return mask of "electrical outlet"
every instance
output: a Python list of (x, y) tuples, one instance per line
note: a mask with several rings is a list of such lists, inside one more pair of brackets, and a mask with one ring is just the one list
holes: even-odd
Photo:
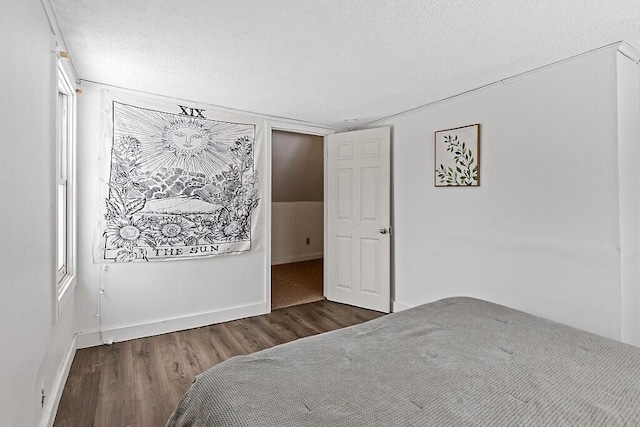
[(310, 243), (310, 239), (308, 236), (306, 239), (306, 245), (309, 245)]

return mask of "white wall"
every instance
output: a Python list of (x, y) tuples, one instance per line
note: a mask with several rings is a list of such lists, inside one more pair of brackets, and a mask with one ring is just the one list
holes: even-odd
[[(616, 50), (609, 49), (578, 58), (437, 104), (410, 115), (401, 116), (379, 124), (393, 126), (394, 155), (395, 301), (401, 306), (410, 306), (454, 295), (467, 295), (490, 300), (616, 339), (621, 339), (621, 295), (619, 190)], [(433, 167), (433, 141), (434, 131), (481, 122), (481, 186), (476, 188), (434, 188)]]
[[(0, 340), (2, 347), (0, 354), (0, 424), (8, 426), (35, 426), (41, 421), (46, 425), (57, 397), (57, 386), (65, 380), (65, 356), (73, 354), (74, 302), (69, 303), (56, 321), (54, 224), (55, 216), (54, 181), (55, 142), (53, 129), (56, 93), (56, 73), (52, 30), (40, 0), (24, 0), (19, 2), (1, 2), (0, 7), (0, 56), (0, 79), (4, 83), (0, 104), (0, 112), (3, 144), (0, 159), (1, 198), (0, 221), (3, 225), (0, 243), (0, 281), (3, 295), (0, 301)], [(41, 390), (44, 386), (46, 396), (43, 409), (41, 403)]]
[(323, 181), (324, 163), (324, 143), (323, 138), (315, 135), (279, 131), (273, 130), (272, 135), (272, 202), (323, 201), (324, 193)]
[[(272, 265), (310, 260), (323, 258), (324, 212), (324, 202), (273, 202), (272, 207), (272, 246), (271, 259)], [(306, 238), (310, 238), (310, 244), (306, 245)]]

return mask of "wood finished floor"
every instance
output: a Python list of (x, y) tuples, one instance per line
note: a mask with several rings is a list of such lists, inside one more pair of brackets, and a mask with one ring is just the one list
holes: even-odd
[(381, 313), (322, 300), (317, 302), (280, 309), (264, 315), (194, 329), (85, 349), (77, 350), (59, 406), (54, 427), (85, 427), (94, 426), (117, 427), (160, 427), (164, 425), (180, 399), (191, 384), (195, 376), (216, 364), (236, 355), (247, 354), (300, 338), (357, 324), (379, 317)]

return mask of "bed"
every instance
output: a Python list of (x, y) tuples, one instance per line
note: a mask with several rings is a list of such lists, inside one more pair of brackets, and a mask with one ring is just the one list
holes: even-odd
[(295, 341), (249, 355), (232, 358), (199, 375), (182, 399), (166, 425), (172, 427), (201, 426), (386, 426), (640, 426), (640, 349), (502, 306), (473, 298), (457, 297), (442, 300), (392, 314), (355, 326)]

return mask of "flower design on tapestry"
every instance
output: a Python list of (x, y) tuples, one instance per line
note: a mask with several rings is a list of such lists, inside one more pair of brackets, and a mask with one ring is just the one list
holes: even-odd
[(176, 217), (163, 219), (159, 220), (153, 227), (153, 235), (156, 241), (160, 245), (170, 245), (172, 246), (185, 243), (185, 239), (187, 239), (191, 233), (193, 228), (193, 225), (183, 217), (177, 216)]
[(110, 242), (118, 248), (124, 248), (131, 249), (136, 246), (146, 245), (151, 246), (157, 246), (153, 237), (150, 231), (148, 224), (140, 220), (134, 220), (117, 217), (108, 222), (107, 228), (105, 233)]

